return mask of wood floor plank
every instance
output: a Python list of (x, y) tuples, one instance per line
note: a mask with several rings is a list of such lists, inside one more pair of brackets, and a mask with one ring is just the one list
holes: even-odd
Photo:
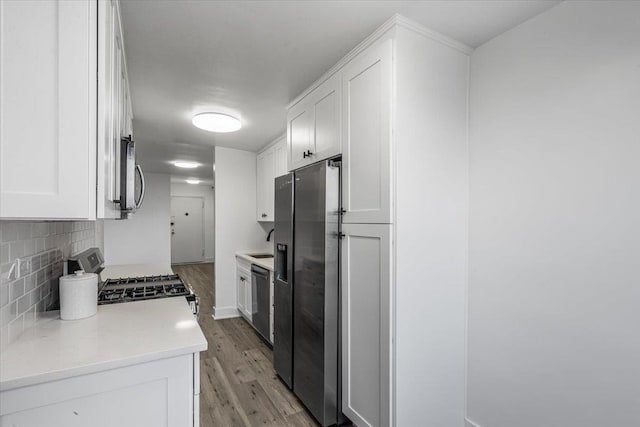
[(278, 378), (272, 364), (272, 351), (258, 335), (251, 325), (241, 318), (214, 321), (212, 314), (215, 299), (214, 282), (214, 267), (212, 263), (198, 264), (176, 265), (172, 269), (191, 285), (194, 291), (200, 298), (200, 313), (198, 321), (208, 342), (208, 350), (200, 355), (201, 364), (200, 427), (250, 427), (259, 426), (270, 427), (275, 426), (318, 427), (319, 425), (296, 397)]
[(262, 352), (254, 349), (243, 354), (247, 358), (248, 363), (256, 374), (257, 380), (265, 390), (270, 399), (278, 409), (283, 416), (289, 415), (305, 410), (299, 401), (276, 375), (273, 369), (271, 361), (266, 358)]
[(286, 423), (284, 419), (267, 395), (260, 383), (256, 381), (233, 386), (235, 391), (242, 403), (243, 409), (246, 413), (252, 426), (281, 426)]
[[(214, 413), (217, 417), (222, 425), (239, 425), (250, 426), (252, 425), (244, 409), (243, 404), (239, 399), (234, 389), (231, 385), (222, 367), (216, 358), (204, 360), (204, 367), (206, 370), (206, 378), (203, 384), (201, 380), (201, 387), (206, 388), (205, 399), (207, 399), (208, 407), (214, 408)], [(218, 420), (214, 418), (214, 423)]]

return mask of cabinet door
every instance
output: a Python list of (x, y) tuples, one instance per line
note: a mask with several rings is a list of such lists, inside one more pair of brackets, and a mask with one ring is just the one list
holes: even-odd
[(276, 177), (288, 174), (287, 163), (287, 148), (286, 137), (279, 142), (274, 146), (275, 173), (275, 177)]
[(245, 302), (245, 281), (246, 279), (239, 270), (236, 277), (237, 297), (237, 306), (238, 310), (242, 313), (246, 313)]
[(119, 137), (117, 126), (116, 106), (119, 101), (118, 83), (116, 79), (119, 62), (116, 57), (119, 46), (116, 41), (120, 30), (117, 2), (113, 1), (99, 1), (98, 6), (98, 115), (97, 162), (97, 218), (120, 218), (120, 206), (113, 201), (117, 199), (116, 182), (116, 163), (117, 154), (115, 150), (115, 145)]
[(342, 222), (349, 223), (392, 223), (392, 202), (391, 179), (392, 157), (391, 141), (392, 63), (392, 40), (384, 40), (375, 44), (358, 56), (343, 68), (342, 84), (343, 96), (343, 207), (346, 211)]
[(391, 378), (392, 372), (391, 358), (392, 350), (391, 335), (392, 321), (391, 252), (391, 225), (375, 224), (343, 224), (342, 269), (342, 410), (357, 426), (391, 426)]
[(304, 99), (290, 109), (287, 116), (287, 128), (288, 150), (289, 154), (288, 159), (288, 170), (292, 171), (307, 164), (311, 161), (307, 157), (306, 153), (310, 150), (312, 134), (312, 122), (313, 118), (307, 101)]
[(97, 2), (23, 1), (2, 1), (0, 7), (0, 37), (2, 44), (0, 51), (0, 66), (2, 73), (0, 84), (0, 218), (87, 219), (95, 219), (96, 147), (96, 124)]
[(120, 197), (119, 171), (120, 153), (120, 141), (121, 137), (132, 135), (132, 114), (129, 88), (124, 50), (124, 42), (119, 7), (119, 3), (115, 0), (99, 1), (98, 44), (98, 150), (97, 214), (98, 218), (120, 218), (120, 209), (117, 202)]
[(257, 156), (257, 183), (256, 187), (257, 195), (257, 221), (273, 221), (274, 213), (274, 195), (275, 161), (274, 157), (275, 149), (272, 147)]
[(267, 216), (266, 210), (265, 208), (266, 204), (266, 200), (265, 185), (264, 183), (267, 178), (266, 176), (265, 153), (262, 153), (257, 156), (256, 169), (256, 215), (257, 221), (265, 221)]
[(314, 162), (326, 159), (334, 156), (340, 154), (341, 150), (340, 117), (340, 75), (336, 74), (313, 91), (309, 96), (311, 99), (311, 106), (313, 114), (313, 132), (311, 146), (310, 150), (312, 154), (309, 161)]
[(252, 282), (250, 272), (245, 278), (244, 282), (245, 286), (245, 301), (244, 305), (246, 310), (245, 314), (250, 322), (252, 322), (252, 313), (256, 310), (253, 306), (252, 295), (253, 295), (252, 288)]
[[(197, 384), (194, 372), (194, 354), (187, 354), (118, 368), (41, 383), (0, 392), (0, 426), (95, 427), (131, 426), (140, 427), (182, 427), (193, 426), (194, 416), (194, 389)], [(116, 409), (107, 411), (106, 406)]]

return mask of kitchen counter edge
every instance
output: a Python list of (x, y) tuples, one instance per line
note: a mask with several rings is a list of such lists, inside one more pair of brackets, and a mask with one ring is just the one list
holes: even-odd
[(235, 256), (245, 260), (251, 263), (259, 266), (269, 270), (273, 272), (274, 270), (274, 258), (260, 259), (252, 257), (248, 254), (253, 253), (262, 253), (259, 251), (238, 251)]
[[(43, 383), (194, 353), (207, 350), (208, 343), (184, 298), (176, 297), (99, 306), (97, 315), (86, 319), (70, 321), (60, 320), (58, 311), (45, 312), (40, 319), (0, 353), (0, 392)], [(120, 319), (121, 324), (130, 326), (137, 316), (147, 318), (150, 310), (158, 316), (162, 313), (163, 318), (157, 326), (151, 324), (155, 319), (143, 319), (144, 328), (137, 334), (129, 332), (128, 336), (126, 327), (118, 328), (116, 317)], [(79, 355), (83, 346), (72, 342), (74, 333), (78, 334), (78, 343), (85, 343), (86, 356)], [(155, 338), (151, 329), (157, 329)], [(174, 331), (167, 330), (172, 324)]]

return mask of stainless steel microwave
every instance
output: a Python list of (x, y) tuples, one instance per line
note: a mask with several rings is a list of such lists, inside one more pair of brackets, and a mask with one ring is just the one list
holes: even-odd
[(120, 197), (119, 202), (121, 214), (121, 219), (126, 219), (138, 209), (142, 206), (145, 194), (145, 184), (144, 175), (140, 166), (136, 161), (135, 143), (130, 136), (121, 138), (120, 175)]

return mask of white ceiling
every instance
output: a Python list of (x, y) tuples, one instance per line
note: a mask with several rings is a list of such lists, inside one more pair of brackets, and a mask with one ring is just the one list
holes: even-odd
[[(375, 29), (394, 14), (398, 13), (472, 47), (476, 47), (507, 30), (555, 5), (558, 1), (311, 1), (170, 1), (122, 0), (124, 35), (133, 105), (135, 138), (139, 143), (139, 156), (144, 169), (152, 172), (179, 173), (168, 161), (178, 159), (196, 160), (204, 166), (181, 175), (212, 179), (213, 145), (256, 151), (285, 131), (286, 105)], [(244, 128), (233, 134), (216, 134), (196, 129), (190, 122), (192, 115), (205, 111), (222, 111), (241, 118)]]

